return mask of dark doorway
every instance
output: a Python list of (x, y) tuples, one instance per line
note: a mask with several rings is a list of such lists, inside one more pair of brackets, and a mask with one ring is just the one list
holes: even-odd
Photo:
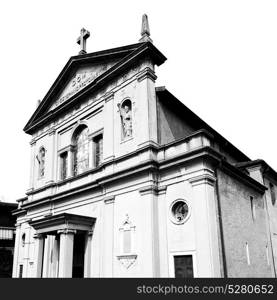
[(0, 249), (0, 278), (8, 277), (12, 277), (12, 273), (13, 257), (12, 250), (7, 249), (3, 248), (5, 249)]
[(85, 234), (83, 233), (77, 233), (74, 237), (73, 256), (73, 266), (72, 277), (75, 278), (83, 278), (84, 276), (84, 262), (85, 242)]
[(193, 270), (193, 260), (192, 255), (184, 255), (180, 256), (174, 256), (175, 278), (192, 278), (194, 277)]

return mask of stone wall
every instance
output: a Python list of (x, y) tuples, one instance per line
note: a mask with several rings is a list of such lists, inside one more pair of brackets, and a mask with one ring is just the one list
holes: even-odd
[[(271, 265), (268, 254), (269, 243), (267, 234), (266, 211), (264, 206), (263, 195), (257, 192), (236, 179), (228, 175), (219, 169), (217, 175), (223, 232), (223, 238), (228, 277), (268, 277), (272, 276)], [(250, 196), (253, 197), (254, 214), (252, 211)], [(249, 254), (248, 257), (247, 250)]]

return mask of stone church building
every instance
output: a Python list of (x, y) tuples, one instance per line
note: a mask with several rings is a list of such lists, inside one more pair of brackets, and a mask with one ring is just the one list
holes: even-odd
[(13, 277), (276, 277), (277, 257), (277, 210), (276, 197), (277, 173), (263, 160), (252, 160), (197, 116), (164, 87), (155, 86), (155, 68), (164, 63), (166, 58), (152, 43), (146, 14), (142, 22), (141, 38), (138, 43), (92, 53), (86, 53), (86, 40), (91, 34), (83, 28), (77, 41), (81, 49), (78, 55), (71, 57), (25, 126), (24, 131), (32, 137), (30, 144), (30, 185), (24, 198), (18, 200), (18, 207), (14, 212), (17, 217)]

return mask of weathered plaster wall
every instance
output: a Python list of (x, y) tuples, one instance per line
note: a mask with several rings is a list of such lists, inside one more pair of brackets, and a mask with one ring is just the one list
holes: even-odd
[[(264, 207), (263, 196), (222, 171), (218, 169), (218, 182), (220, 202), (222, 217), (225, 251), (228, 277), (270, 277), (272, 273), (270, 265), (268, 261), (266, 249), (268, 242), (266, 228), (266, 212)], [(255, 209), (256, 216), (253, 220), (250, 200), (250, 196), (253, 196)], [(248, 243), (250, 263), (247, 262), (246, 243)]]

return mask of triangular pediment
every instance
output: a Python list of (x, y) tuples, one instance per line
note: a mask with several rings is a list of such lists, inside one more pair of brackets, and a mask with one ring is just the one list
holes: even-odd
[(48, 110), (52, 110), (61, 105), (69, 99), (87, 86), (92, 82), (98, 77), (109, 69), (119, 61), (117, 60), (111, 60), (113, 61), (99, 63), (87, 64), (78, 68), (74, 71), (72, 73), (69, 77), (66, 84), (64, 86), (59, 92), (56, 97), (54, 97), (51, 105)]
[(146, 55), (152, 58), (155, 64), (159, 65), (163, 63), (166, 59), (158, 49), (149, 42), (144, 42), (125, 46), (71, 57), (49, 90), (24, 128), (24, 131), (31, 134), (38, 127), (52, 119), (66, 106), (73, 105), (77, 100), (82, 95), (93, 88), (97, 88), (102, 85), (113, 77), (118, 75), (124, 69), (134, 63), (134, 61)]

